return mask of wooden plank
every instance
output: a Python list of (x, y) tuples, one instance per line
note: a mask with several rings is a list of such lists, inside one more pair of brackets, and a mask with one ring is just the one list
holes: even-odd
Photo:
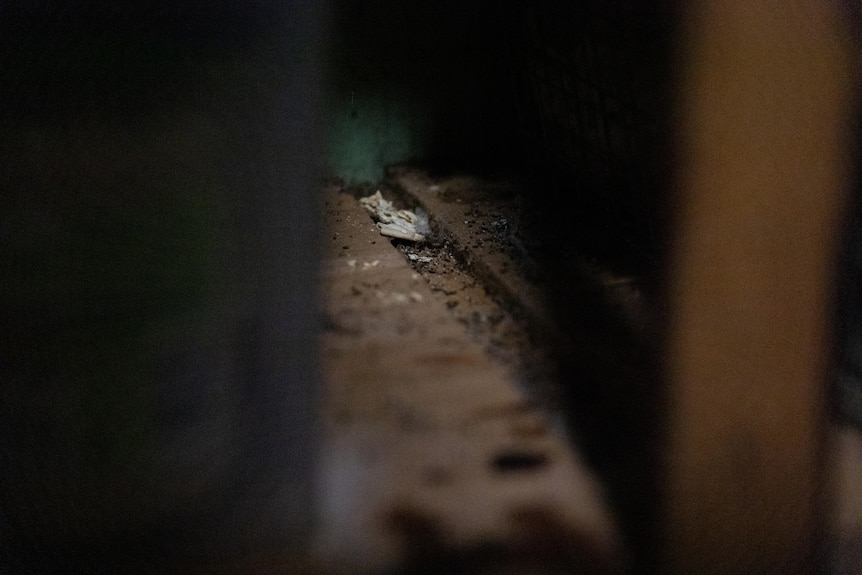
[[(493, 361), (449, 310), (446, 298), (433, 292), (428, 282), (411, 268), (406, 257), (385, 238), (352, 196), (329, 189), (325, 195), (328, 225), (324, 247), (323, 290), (327, 328), (321, 338), (325, 387), (325, 436), (321, 456), (319, 556), (325, 567), (335, 573), (400, 573), (457, 572), (468, 567), (490, 572), (554, 572), (617, 573), (625, 561), (623, 546), (597, 480), (537, 407), (531, 404), (503, 364)], [(481, 295), (465, 289), (460, 306)]]
[(664, 573), (808, 573), (817, 571), (818, 533), (821, 522), (823, 476), (822, 457), (832, 272), (847, 161), (850, 90), (849, 51), (834, 3), (812, 0), (781, 2), (774, 0), (703, 0), (686, 12), (687, 40), (682, 84), (680, 208), (671, 281), (672, 312), (669, 351), (671, 413), (666, 474), (666, 541)]

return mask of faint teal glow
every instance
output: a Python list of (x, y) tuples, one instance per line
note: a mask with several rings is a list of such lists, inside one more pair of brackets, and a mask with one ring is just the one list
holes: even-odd
[(418, 158), (425, 152), (422, 145), (427, 115), (421, 104), (388, 94), (380, 95), (360, 94), (355, 92), (339, 98), (330, 108), (328, 120), (328, 167), (332, 173), (350, 183), (376, 182), (382, 179), (385, 166)]

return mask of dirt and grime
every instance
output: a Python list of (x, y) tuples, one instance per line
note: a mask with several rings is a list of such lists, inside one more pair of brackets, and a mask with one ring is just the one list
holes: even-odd
[[(386, 180), (375, 186), (355, 186), (343, 188), (342, 192), (358, 199), (380, 191), (400, 208), (414, 209), (430, 219), (430, 234), (421, 242), (380, 239), (390, 243), (404, 256), (408, 264), (428, 286), (434, 299), (444, 304), (447, 311), (485, 351), (493, 360), (508, 369), (521, 390), (548, 412), (562, 429), (560, 391), (557, 381), (556, 366), (546, 344), (553, 328), (541, 292), (538, 265), (530, 258), (518, 234), (517, 224), (521, 202), (509, 184), (461, 178), (443, 188), (428, 183), (433, 193), (439, 192), (442, 201), (455, 204), (464, 213), (454, 217), (431, 203), (432, 212), (424, 199), (410, 193), (395, 176), (409, 172), (393, 170)], [(454, 228), (462, 221), (462, 234)]]
[[(618, 504), (633, 514), (644, 510), (625, 498), (651, 495), (637, 480), (638, 466), (650, 465), (650, 452), (638, 454), (622, 468), (613, 460), (602, 475), (578, 450), (584, 439), (571, 429), (564, 384), (549, 341), (559, 337), (558, 314), (541, 288), (547, 279), (520, 227), (520, 197), (510, 188), (469, 178), (434, 180), (416, 170), (395, 167), (379, 185), (347, 187), (331, 181), (325, 190), (327, 231), (323, 272), (325, 328), (321, 339), (325, 373), (325, 440), (322, 460), (323, 528), (320, 544), (334, 572), (356, 573), (413, 572), (506, 572), (507, 566), (529, 572), (615, 573), (631, 557), (626, 522)], [(573, 301), (581, 289), (602, 306), (601, 321), (614, 316), (637, 340), (650, 336), (651, 311), (638, 278), (601, 270), (586, 260), (576, 262), (580, 280), (572, 285)], [(855, 558), (862, 522), (853, 477), (860, 477), (862, 450), (857, 435), (844, 430), (834, 448), (841, 483), (836, 499), (842, 503), (836, 544)], [(357, 201), (378, 191), (398, 209), (410, 209), (428, 216), (430, 229), (421, 242), (386, 238)], [(520, 517), (542, 518), (553, 509), (553, 549), (522, 535)], [(632, 384), (637, 377), (626, 371), (620, 382), (610, 382), (601, 393), (614, 394), (616, 403), (643, 408)], [(603, 432), (599, 438), (609, 456), (639, 439), (614, 420), (614, 438)], [(589, 419), (605, 416), (587, 412), (587, 427), (603, 428)], [(597, 397), (586, 379), (587, 398)], [(590, 354), (604, 344), (589, 342)], [(623, 498), (615, 502), (607, 496), (614, 491)]]
[[(473, 573), (518, 564), (536, 573), (578, 570), (596, 574), (618, 572), (626, 560), (625, 548), (596, 477), (564, 437), (564, 430), (527, 390), (542, 377), (550, 363), (531, 340), (530, 331), (465, 265), (463, 256), (439, 229), (422, 244), (383, 237), (371, 217), (360, 208), (358, 198), (369, 196), (368, 189), (343, 190), (331, 185), (324, 194), (328, 225), (323, 272), (325, 330), (320, 336), (324, 365), (324, 445), (321, 461), (322, 529), (319, 546), (332, 572), (364, 573), (411, 572), (430, 572), (427, 564), (439, 564), (445, 572)], [(553, 545), (524, 530), (523, 518), (546, 518), (553, 523)]]

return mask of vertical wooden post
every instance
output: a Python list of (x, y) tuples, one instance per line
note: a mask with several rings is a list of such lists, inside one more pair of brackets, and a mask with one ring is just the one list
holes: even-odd
[(680, 201), (671, 275), (672, 311), (668, 360), (671, 408), (667, 458), (664, 572), (676, 574), (808, 573), (816, 571), (817, 533), (822, 474), (820, 457), (823, 434), (832, 272), (848, 152), (850, 73), (848, 42), (835, 4), (824, 0), (704, 0), (688, 5), (681, 98)]

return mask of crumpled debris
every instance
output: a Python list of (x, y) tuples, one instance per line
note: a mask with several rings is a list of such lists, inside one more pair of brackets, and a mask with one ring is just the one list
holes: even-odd
[(379, 190), (375, 194), (359, 199), (360, 205), (369, 212), (376, 221), (381, 234), (385, 236), (416, 242), (424, 241), (428, 228), (427, 218), (422, 214), (417, 214), (409, 210), (395, 210), (391, 201), (385, 200)]
[(432, 260), (432, 258), (427, 256), (418, 256), (415, 254), (410, 253), (412, 254), (407, 254), (408, 259), (422, 263), (430, 263)]

